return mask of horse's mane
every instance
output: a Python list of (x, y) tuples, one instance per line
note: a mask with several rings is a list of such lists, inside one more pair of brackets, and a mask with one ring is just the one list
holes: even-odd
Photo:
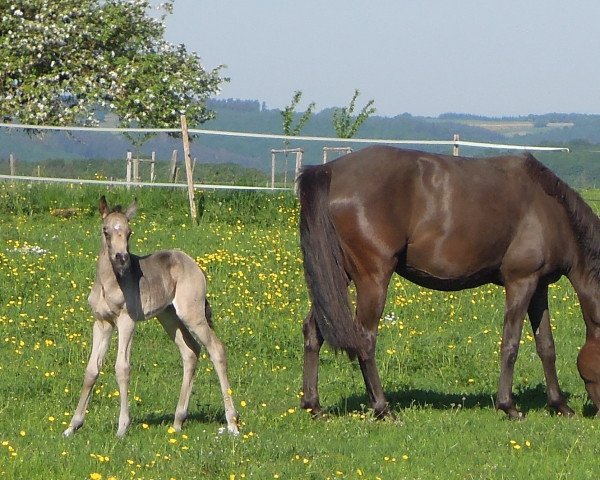
[(547, 167), (540, 162), (532, 154), (527, 154), (525, 160), (525, 169), (532, 180), (539, 184), (547, 194), (557, 199), (564, 207), (576, 235), (576, 239), (582, 249), (585, 256), (587, 266), (597, 279), (600, 280), (600, 219), (578, 193), (563, 181)]

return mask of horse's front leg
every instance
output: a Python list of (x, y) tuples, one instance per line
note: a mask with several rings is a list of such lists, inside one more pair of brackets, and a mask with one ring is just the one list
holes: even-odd
[(93, 387), (98, 377), (105, 356), (110, 343), (110, 339), (114, 328), (113, 324), (100, 320), (96, 320), (93, 325), (92, 348), (84, 376), (83, 384), (78, 404), (75, 411), (68, 428), (63, 433), (64, 436), (70, 436), (83, 425), (87, 407), (91, 397)]
[(512, 386), (514, 374), (514, 368), (517, 357), (522, 330), (523, 321), (529, 304), (536, 287), (537, 279), (521, 279), (506, 284), (505, 288), (506, 292), (504, 321), (501, 348), (501, 368), (497, 399), (496, 408), (505, 412), (510, 419), (523, 419), (523, 414), (516, 407), (512, 391)]
[(316, 323), (314, 311), (312, 307), (303, 324), (304, 348), (303, 383), (301, 402), (301, 408), (308, 410), (314, 416), (319, 416), (321, 412), (318, 390), (318, 375), (319, 353), (323, 342), (323, 338)]
[(120, 411), (118, 425), (117, 436), (123, 438), (130, 424), (128, 397), (128, 389), (130, 377), (130, 364), (131, 348), (135, 326), (135, 322), (129, 315), (123, 314), (117, 318), (116, 324), (118, 331), (118, 351), (115, 366), (115, 370), (120, 396)]
[(548, 407), (562, 415), (569, 416), (574, 415), (574, 411), (568, 406), (560, 388), (555, 364), (556, 358), (555, 346), (551, 329), (548, 308), (548, 287), (544, 285), (538, 287), (532, 298), (529, 306), (528, 313), (536, 344), (536, 349), (543, 366), (547, 389)]

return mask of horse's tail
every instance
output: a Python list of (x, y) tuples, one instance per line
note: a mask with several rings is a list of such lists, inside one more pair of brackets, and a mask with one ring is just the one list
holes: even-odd
[(346, 350), (351, 357), (359, 355), (365, 351), (364, 345), (365, 341), (353, 319), (348, 298), (348, 287), (349, 279), (343, 265), (343, 253), (339, 238), (329, 214), (328, 199), (331, 177), (331, 167), (326, 165), (304, 167), (297, 180), (297, 190), (300, 201), (300, 239), (303, 257), (305, 277), (311, 299), (316, 322), (323, 337), (332, 347)]

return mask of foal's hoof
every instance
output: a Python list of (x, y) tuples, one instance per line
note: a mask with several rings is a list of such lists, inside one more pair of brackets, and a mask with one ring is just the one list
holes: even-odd
[(219, 435), (229, 434), (235, 436), (239, 436), (240, 432), (237, 426), (233, 425), (233, 426), (221, 427), (217, 430)]

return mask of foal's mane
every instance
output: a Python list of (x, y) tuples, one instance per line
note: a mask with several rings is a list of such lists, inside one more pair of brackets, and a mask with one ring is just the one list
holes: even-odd
[(591, 208), (576, 191), (569, 186), (539, 161), (532, 154), (527, 154), (525, 158), (525, 169), (531, 179), (540, 185), (547, 194), (557, 199), (564, 208), (570, 220), (571, 225), (576, 235), (576, 241), (583, 250), (589, 271), (593, 273), (596, 279), (600, 280), (600, 220)]
[(109, 213), (123, 213), (123, 207), (119, 204), (117, 205), (116, 205), (111, 208)]

